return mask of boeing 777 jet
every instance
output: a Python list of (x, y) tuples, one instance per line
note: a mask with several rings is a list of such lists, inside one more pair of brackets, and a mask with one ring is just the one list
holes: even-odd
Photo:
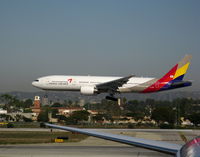
[(131, 75), (124, 77), (99, 76), (83, 76), (61, 75), (53, 75), (49, 76), (41, 77), (32, 82), (32, 85), (36, 87), (44, 90), (65, 91), (80, 91), (81, 94), (86, 95), (93, 95), (102, 93), (106, 93), (110, 94), (105, 98), (107, 99), (117, 101), (117, 99), (114, 95), (117, 93), (145, 93), (156, 92), (174, 89), (184, 87), (191, 86), (192, 82), (183, 80), (184, 76), (186, 73), (190, 63), (192, 57), (191, 55), (187, 55), (167, 73), (163, 77), (159, 78), (146, 77), (138, 77)]

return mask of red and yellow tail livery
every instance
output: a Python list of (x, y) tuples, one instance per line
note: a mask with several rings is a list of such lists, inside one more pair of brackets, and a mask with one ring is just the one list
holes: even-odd
[(189, 86), (191, 86), (192, 83), (189, 81), (183, 81), (184, 75), (185, 75), (190, 64), (190, 62), (192, 57), (191, 55), (187, 55), (177, 64), (166, 74), (161, 78), (157, 80), (154, 80), (156, 81), (142, 92), (144, 93), (153, 92), (165, 90), (177, 88)]

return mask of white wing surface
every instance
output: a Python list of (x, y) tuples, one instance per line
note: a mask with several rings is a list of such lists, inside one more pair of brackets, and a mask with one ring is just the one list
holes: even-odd
[(142, 139), (128, 136), (114, 134), (99, 132), (91, 130), (75, 128), (71, 127), (62, 126), (50, 124), (46, 123), (45, 125), (50, 127), (68, 131), (73, 132), (75, 132), (83, 134), (90, 136), (94, 136), (95, 137), (104, 139), (117, 142), (135, 146), (153, 150), (161, 152), (168, 154), (176, 155), (179, 150), (180, 152), (180, 150), (182, 146), (177, 144), (172, 144), (170, 143), (157, 141), (151, 140)]

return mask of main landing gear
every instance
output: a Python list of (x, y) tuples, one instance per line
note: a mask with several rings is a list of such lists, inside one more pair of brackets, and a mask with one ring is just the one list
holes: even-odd
[(107, 96), (105, 97), (107, 100), (118, 101), (118, 98), (116, 98), (113, 96)]
[(113, 101), (118, 102), (118, 105), (121, 106), (121, 99), (119, 98), (114, 97), (114, 95), (110, 95), (105, 97), (108, 101), (109, 100)]

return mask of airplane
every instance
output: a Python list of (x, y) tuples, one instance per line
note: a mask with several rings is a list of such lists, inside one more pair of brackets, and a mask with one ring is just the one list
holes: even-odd
[(200, 136), (195, 138), (192, 140), (183, 145), (169, 143), (167, 142), (150, 140), (139, 138), (122, 135), (113, 134), (109, 133), (99, 132), (92, 130), (76, 128), (73, 127), (61, 126), (53, 124), (45, 123), (45, 125), (49, 127), (63, 130), (67, 131), (74, 132), (103, 139), (117, 142), (130, 145), (148, 149), (172, 155), (178, 157), (199, 157), (200, 155)]
[(49, 76), (41, 77), (32, 82), (32, 85), (43, 90), (62, 91), (80, 91), (81, 94), (86, 95), (94, 95), (102, 93), (109, 93), (106, 99), (115, 101), (119, 100), (114, 95), (118, 93), (148, 93), (164, 91), (183, 87), (192, 86), (192, 81), (183, 81), (184, 75), (185, 75), (190, 64), (190, 61), (192, 57), (191, 55), (184, 55), (186, 56), (167, 73), (163, 77), (159, 78), (146, 77), (138, 77), (131, 75), (124, 77), (99, 76), (83, 76), (61, 75), (53, 75)]

